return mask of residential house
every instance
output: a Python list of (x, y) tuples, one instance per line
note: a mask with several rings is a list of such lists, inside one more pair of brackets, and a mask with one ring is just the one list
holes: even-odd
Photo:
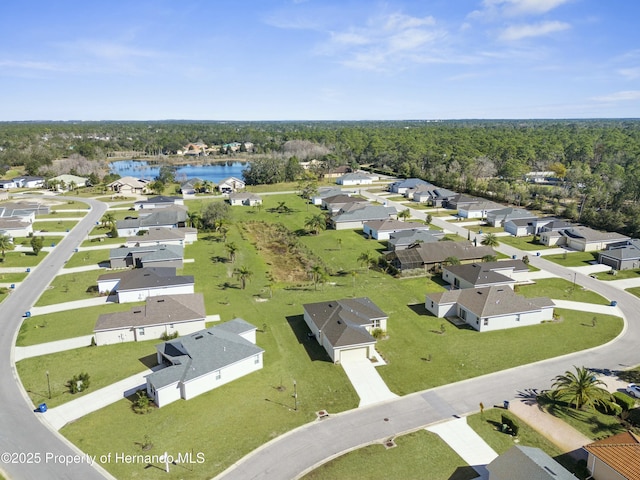
[(50, 208), (48, 204), (38, 202), (19, 201), (21, 202), (8, 202), (0, 204), (0, 216), (5, 217), (21, 217), (26, 221), (33, 222), (37, 215), (45, 215), (50, 213)]
[(182, 155), (189, 156), (201, 156), (206, 155), (207, 150), (207, 146), (204, 142), (198, 141), (200, 142), (190, 143), (183, 147), (182, 151)]
[(387, 244), (390, 250), (401, 250), (424, 243), (431, 243), (440, 241), (444, 236), (444, 232), (437, 230), (410, 230), (406, 231), (402, 231), (390, 234)]
[(609, 232), (597, 231), (585, 226), (573, 226), (558, 231), (546, 230), (547, 226), (545, 226), (540, 234), (540, 243), (549, 246), (564, 246), (574, 250), (587, 252), (601, 250), (612, 244), (619, 244), (629, 241), (630, 237), (613, 232)]
[(420, 186), (425, 186), (430, 184), (422, 179), (414, 178), (408, 178), (410, 179), (405, 179), (394, 182), (389, 185), (389, 191), (396, 194), (404, 195), (408, 189), (416, 189)]
[(487, 211), (486, 220), (487, 224), (493, 227), (502, 227), (509, 221), (517, 219), (533, 219), (537, 217), (530, 212), (524, 209), (509, 207), (500, 209)]
[(541, 184), (556, 184), (561, 182), (561, 179), (557, 177), (556, 173), (552, 171), (533, 171), (525, 174), (524, 176), (526, 182)]
[(359, 172), (355, 172), (351, 173), (348, 173), (336, 179), (336, 183), (340, 185), (348, 186), (359, 185), (370, 185), (373, 183), (373, 179), (370, 175)]
[(331, 169), (323, 173), (323, 178), (327, 179), (336, 178), (342, 177), (344, 175), (352, 172), (352, 168), (348, 166), (344, 165), (343, 165)]
[(161, 195), (159, 196), (155, 196), (147, 199), (134, 202), (134, 206), (135, 210), (148, 209), (153, 209), (164, 208), (169, 206), (178, 205), (184, 205), (184, 201), (182, 197), (166, 196)]
[(490, 201), (480, 201), (476, 203), (459, 204), (458, 209), (458, 216), (464, 218), (476, 218), (483, 219), (487, 217), (490, 212), (504, 209), (504, 206)]
[(185, 228), (188, 220), (187, 210), (184, 206), (174, 205), (174, 206), (150, 210), (140, 210), (138, 213), (138, 218), (130, 218), (117, 221), (116, 226), (119, 236), (127, 237), (137, 235), (140, 230), (147, 230), (154, 227), (175, 228)]
[(628, 431), (604, 439), (598, 440), (583, 447), (586, 451), (588, 455), (587, 460), (587, 467), (591, 475), (594, 480), (640, 480), (640, 436)]
[(195, 195), (198, 189), (203, 188), (204, 182), (202, 179), (196, 177), (196, 178), (189, 179), (180, 185), (180, 192), (184, 195)]
[(350, 193), (342, 190), (338, 188), (325, 188), (319, 190), (317, 194), (313, 195), (311, 199), (311, 203), (315, 205), (322, 205), (325, 198), (336, 196), (344, 194), (350, 197)]
[(158, 407), (163, 407), (172, 402), (181, 399), (188, 400), (196, 396), (214, 389), (262, 368), (264, 350), (256, 345), (256, 327), (238, 318), (164, 343), (156, 347), (158, 363), (165, 367), (147, 376), (146, 392)]
[(48, 179), (46, 184), (50, 186), (55, 186), (56, 191), (63, 192), (69, 191), (74, 189), (88, 186), (90, 182), (88, 178), (75, 175), (68, 174), (64, 174)]
[(362, 206), (371, 204), (367, 200), (360, 198), (354, 198), (347, 194), (340, 194), (323, 198), (322, 201), (322, 207), (328, 210), (331, 215), (337, 213), (344, 208), (356, 204)]
[(419, 203), (425, 203), (435, 207), (442, 207), (446, 206), (449, 200), (456, 197), (458, 193), (430, 184), (425, 185), (421, 185), (412, 190), (412, 200)]
[(535, 234), (535, 219), (523, 218), (518, 218), (505, 221), (503, 227), (505, 232), (517, 237), (528, 236)]
[(405, 222), (390, 218), (388, 218), (381, 220), (376, 220), (365, 222), (363, 226), (363, 232), (367, 237), (376, 239), (377, 240), (388, 240), (392, 234), (404, 231), (410, 231), (429, 230), (429, 226), (423, 223), (411, 222)]
[(538, 448), (519, 445), (515, 445), (508, 450), (497, 457), (486, 466), (489, 473), (488, 480), (574, 480), (577, 478), (567, 470), (559, 463), (542, 450)]
[(233, 206), (254, 206), (262, 204), (262, 197), (256, 194), (245, 192), (235, 192), (229, 194), (229, 203)]
[(430, 271), (439, 268), (447, 258), (456, 258), (462, 262), (476, 262), (480, 261), (487, 256), (495, 256), (496, 252), (491, 247), (479, 245), (475, 247), (471, 242), (465, 241), (461, 242), (445, 241), (428, 243), (421, 243), (410, 248), (396, 250), (387, 254), (387, 258), (394, 267), (400, 271), (402, 271), (421, 268)]
[(180, 245), (156, 245), (152, 246), (122, 247), (114, 248), (109, 251), (110, 268), (133, 268), (156, 267), (168, 267), (183, 268), (184, 248)]
[(454, 288), (482, 288), (492, 286), (508, 286), (512, 288), (516, 281), (513, 277), (514, 273), (528, 272), (529, 270), (526, 264), (521, 260), (503, 260), (505, 261), (488, 262), (459, 265), (450, 265), (442, 267), (442, 279)]
[(244, 189), (246, 185), (244, 181), (239, 179), (235, 177), (229, 177), (220, 181), (217, 187), (221, 193), (231, 193), (240, 190)]
[(444, 206), (447, 208), (457, 210), (461, 208), (465, 209), (470, 207), (471, 205), (479, 203), (487, 202), (487, 200), (477, 197), (475, 197), (463, 194), (458, 194), (453, 197), (448, 199), (448, 200)]
[(318, 342), (327, 352), (333, 363), (340, 363), (347, 360), (364, 359), (374, 357), (376, 339), (371, 335), (375, 329), (386, 331), (388, 316), (367, 297), (337, 300), (307, 304), (303, 305), (305, 322)]
[(4, 180), (0, 180), (0, 189), (4, 189), (7, 190), (11, 189), (18, 188), (17, 184), (16, 183), (13, 179), (2, 179)]
[(329, 219), (329, 224), (336, 230), (364, 228), (364, 224), (371, 221), (391, 219), (396, 217), (397, 213), (395, 207), (390, 207), (378, 205), (365, 205), (363, 206), (357, 205), (350, 208), (345, 208)]
[(133, 177), (127, 176), (114, 181), (108, 184), (107, 187), (111, 190), (118, 193), (123, 195), (132, 194), (143, 194), (147, 193), (149, 181)]
[(123, 246), (130, 247), (140, 247), (158, 245), (183, 245), (190, 244), (197, 240), (197, 230), (192, 228), (178, 228), (152, 227), (148, 229), (141, 231), (143, 233), (134, 236), (128, 237)]
[(161, 295), (194, 294), (194, 276), (176, 276), (176, 268), (168, 267), (152, 267), (129, 270), (125, 270), (104, 274), (98, 277), (98, 292), (111, 294), (115, 292), (119, 303), (124, 303), (142, 301), (149, 297), (153, 297)]
[(640, 269), (640, 239), (632, 239), (621, 244), (614, 244), (608, 245), (604, 251), (599, 252), (598, 263), (610, 266), (614, 270), (619, 270)]
[(480, 332), (504, 329), (536, 324), (553, 319), (553, 311), (554, 303), (548, 298), (544, 297), (528, 299), (515, 293), (509, 286), (490, 286), (492, 287), (459, 289), (436, 293), (426, 295), (425, 307), (431, 313), (440, 318), (447, 317), (457, 317), (463, 322)]
[(44, 177), (38, 176), (19, 176), (12, 179), (18, 188), (43, 188), (45, 184), (45, 180)]
[(22, 237), (27, 237), (33, 233), (33, 227), (31, 222), (21, 217), (0, 217), (0, 235), (5, 235), (11, 238)]
[(206, 317), (203, 293), (172, 295), (164, 295), (147, 298), (145, 305), (132, 307), (129, 311), (102, 314), (98, 318), (94, 328), (94, 338), (97, 345), (105, 345), (133, 341), (141, 341), (153, 339), (159, 339), (164, 335), (187, 335), (206, 328), (205, 321)]

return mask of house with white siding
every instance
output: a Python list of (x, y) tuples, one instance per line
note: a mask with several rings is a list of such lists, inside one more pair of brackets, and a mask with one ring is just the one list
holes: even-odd
[(149, 267), (144, 268), (107, 273), (98, 277), (98, 291), (102, 294), (116, 294), (119, 303), (144, 301), (148, 297), (163, 295), (194, 294), (194, 276), (176, 276), (176, 268), (170, 267)]
[(256, 194), (245, 192), (234, 192), (230, 193), (228, 198), (230, 205), (235, 206), (254, 206), (262, 204), (262, 197)]
[(371, 221), (393, 219), (397, 218), (397, 210), (393, 207), (368, 204), (370, 205), (356, 205), (342, 209), (335, 215), (329, 219), (329, 223), (335, 230), (350, 229), (356, 229), (363, 228), (365, 223)]
[(124, 245), (126, 247), (140, 247), (164, 245), (184, 245), (192, 243), (197, 239), (197, 230), (192, 228), (178, 228), (152, 227), (145, 230), (140, 234), (132, 236), (126, 238)]
[(182, 197), (168, 196), (161, 196), (155, 196), (147, 199), (134, 202), (134, 206), (135, 210), (148, 209), (157, 209), (171, 206), (176, 205), (184, 205), (184, 200)]
[(493, 227), (500, 227), (505, 225), (508, 221), (518, 219), (533, 219), (537, 217), (534, 214), (524, 209), (509, 207), (489, 211), (486, 215), (486, 220), (487, 224)]
[(421, 230), (428, 231), (430, 226), (422, 223), (412, 222), (406, 222), (390, 218), (380, 220), (374, 220), (363, 223), (363, 232), (367, 237), (376, 239), (377, 240), (388, 240), (392, 234), (404, 231), (417, 231)]
[(361, 185), (370, 185), (373, 183), (373, 179), (370, 175), (359, 172), (352, 173), (348, 173), (336, 179), (336, 183), (340, 185), (348, 186)]
[(450, 285), (452, 289), (461, 288), (482, 288), (492, 286), (508, 286), (512, 289), (515, 284), (514, 273), (522, 273), (530, 271), (527, 266), (522, 260), (502, 260), (504, 261), (487, 262), (457, 265), (448, 265), (442, 267), (442, 279)]
[(152, 245), (150, 246), (124, 247), (114, 248), (109, 251), (109, 256), (110, 268), (133, 268), (156, 267), (168, 267), (183, 268), (184, 248), (180, 245)]
[(158, 363), (164, 367), (146, 376), (146, 392), (158, 407), (163, 407), (180, 399), (188, 400), (226, 384), (263, 368), (263, 356), (264, 350), (256, 345), (256, 327), (239, 318), (165, 342), (156, 347)]

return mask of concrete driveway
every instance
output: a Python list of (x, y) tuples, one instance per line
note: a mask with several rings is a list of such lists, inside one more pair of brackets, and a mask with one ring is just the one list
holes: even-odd
[(389, 389), (376, 370), (373, 363), (369, 360), (365, 358), (361, 359), (347, 360), (340, 362), (357, 393), (360, 398), (359, 408), (360, 407), (399, 397), (389, 390)]

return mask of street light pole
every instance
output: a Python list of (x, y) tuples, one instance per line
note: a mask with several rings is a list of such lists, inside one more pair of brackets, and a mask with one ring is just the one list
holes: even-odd
[(294, 411), (297, 411), (297, 383), (294, 379), (293, 383), (294, 389)]
[(49, 372), (47, 369), (46, 374), (48, 386), (48, 398), (51, 399), (51, 392), (50, 381)]

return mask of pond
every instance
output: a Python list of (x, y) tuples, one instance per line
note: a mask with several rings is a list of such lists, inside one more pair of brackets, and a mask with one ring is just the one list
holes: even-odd
[[(192, 178), (199, 178), (203, 180), (207, 180), (217, 184), (225, 178), (233, 176), (242, 179), (242, 170), (247, 167), (245, 162), (221, 163), (206, 165), (179, 165), (176, 171), (175, 177), (178, 182), (182, 182)], [(122, 177), (129, 176), (142, 179), (152, 180), (158, 176), (160, 167), (159, 165), (150, 165), (147, 161), (129, 160), (120, 160), (122, 161), (111, 162), (111, 172), (116, 173)]]

